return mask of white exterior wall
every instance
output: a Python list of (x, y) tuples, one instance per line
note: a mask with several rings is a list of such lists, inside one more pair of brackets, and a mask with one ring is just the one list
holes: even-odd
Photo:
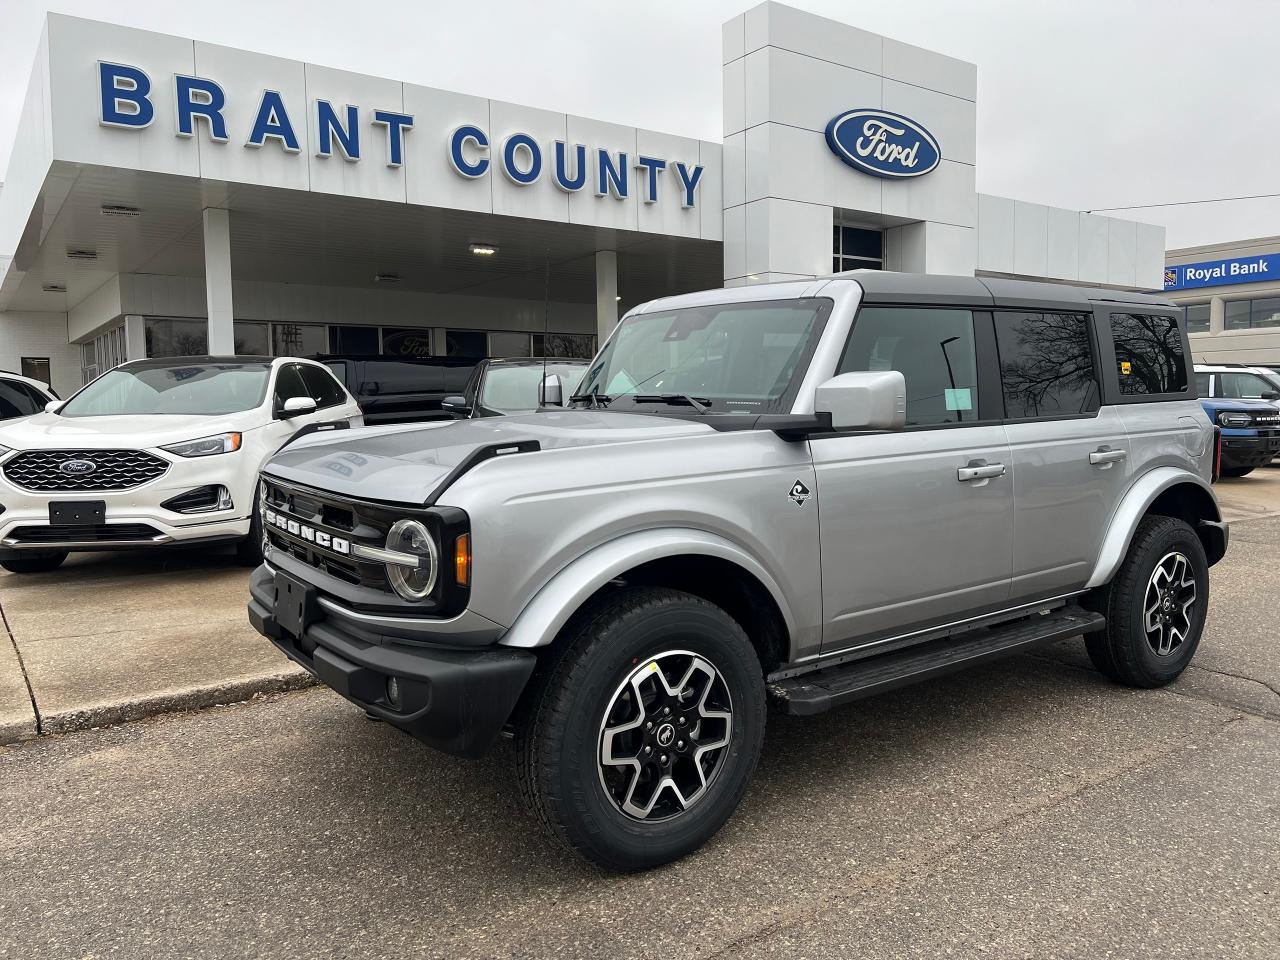
[(21, 374), (21, 357), (46, 358), (50, 359), (50, 373), (54, 390), (65, 398), (81, 384), (81, 347), (68, 341), (66, 314), (53, 313), (17, 312), (0, 312), (0, 368)]

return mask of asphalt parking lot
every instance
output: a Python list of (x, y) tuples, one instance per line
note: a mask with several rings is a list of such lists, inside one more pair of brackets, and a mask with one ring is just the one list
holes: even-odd
[[(371, 956), (478, 957), (1276, 957), (1280, 934), (1280, 670), (1271, 600), (1280, 590), (1280, 469), (1218, 487), (1235, 520), (1229, 556), (1212, 571), (1212, 607), (1205, 638), (1192, 668), (1170, 688), (1146, 693), (1110, 685), (1091, 671), (1077, 641), (805, 721), (773, 716), (758, 776), (734, 819), (703, 851), (681, 863), (633, 877), (606, 876), (553, 848), (520, 809), (507, 742), (472, 764), (433, 753), (321, 689), (271, 695), (251, 702), (29, 740), (0, 751), (0, 957)], [(180, 650), (247, 651), (230, 612), (241, 572), (214, 562), (214, 600), (193, 599), (194, 560), (178, 571), (150, 570), (155, 600), (128, 622), (133, 633), (166, 630), (170, 654), (144, 659), (152, 676)], [(96, 619), (69, 604), (69, 567), (58, 576), (0, 581), (0, 600), (20, 648), (61, 640), (71, 623), (84, 653)], [(142, 599), (148, 560), (115, 572), (110, 558), (96, 558), (81, 575), (127, 578)], [(185, 610), (200, 643), (183, 644), (180, 630), (154, 622), (173, 608)], [(126, 646), (108, 638), (106, 659), (121, 660)]]

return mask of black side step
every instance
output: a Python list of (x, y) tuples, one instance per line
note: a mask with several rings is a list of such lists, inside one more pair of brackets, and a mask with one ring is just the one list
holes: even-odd
[(769, 684), (769, 691), (786, 712), (795, 715), (814, 715), (844, 704), (903, 686), (951, 673), (979, 663), (1020, 652), (1037, 645), (1104, 629), (1105, 616), (1074, 605), (1068, 605), (1049, 613), (933, 641), (896, 652), (860, 660)]

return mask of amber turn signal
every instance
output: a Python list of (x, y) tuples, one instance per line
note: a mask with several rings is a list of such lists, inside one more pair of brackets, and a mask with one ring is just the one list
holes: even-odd
[(469, 586), (471, 571), (471, 548), (469, 534), (462, 534), (455, 539), (455, 581), (462, 586)]

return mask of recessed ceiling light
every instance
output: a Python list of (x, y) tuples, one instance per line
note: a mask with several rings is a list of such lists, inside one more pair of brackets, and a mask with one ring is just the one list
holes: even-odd
[(400, 283), (401, 279), (399, 275), (387, 273), (388, 274), (377, 274), (374, 278), (375, 283), (390, 284)]
[(483, 256), (493, 256), (498, 252), (498, 248), (492, 244), (482, 243), (471, 243), (470, 250), (474, 255)]
[(65, 293), (67, 288), (64, 284), (54, 283), (47, 283), (42, 285), (43, 292), (52, 293)]
[(98, 254), (96, 250), (71, 248), (66, 250), (66, 256), (71, 259), (92, 261), (98, 259)]
[(140, 215), (142, 211), (138, 208), (133, 206), (118, 204), (103, 204), (100, 209), (102, 215), (125, 217), (136, 217)]

